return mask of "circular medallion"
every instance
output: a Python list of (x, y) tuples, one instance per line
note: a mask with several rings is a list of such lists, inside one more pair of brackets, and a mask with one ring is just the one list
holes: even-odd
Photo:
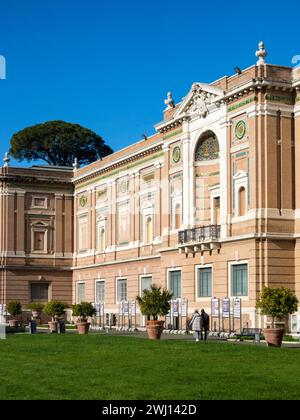
[(173, 152), (173, 161), (174, 163), (178, 163), (180, 161), (181, 157), (181, 150), (179, 146), (175, 146), (177, 147), (174, 147)]
[(119, 189), (120, 187), (120, 192), (123, 194), (127, 192), (127, 182), (128, 181), (125, 180), (121, 181), (120, 185)]
[(87, 197), (83, 195), (83, 196), (80, 197), (79, 202), (79, 203), (81, 207), (85, 207), (87, 203)]
[(240, 140), (243, 139), (246, 133), (246, 125), (245, 121), (239, 121), (236, 125), (235, 129), (235, 133), (236, 137)]

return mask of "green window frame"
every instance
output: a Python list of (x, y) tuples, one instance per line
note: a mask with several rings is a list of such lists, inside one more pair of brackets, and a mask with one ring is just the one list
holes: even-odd
[(127, 279), (123, 278), (125, 279), (118, 279), (117, 282), (117, 300), (118, 302), (127, 301)]
[(105, 281), (103, 280), (97, 280), (96, 283), (96, 287), (95, 294), (96, 294), (95, 298), (95, 302), (97, 303), (104, 302), (105, 298)]
[(248, 265), (249, 264), (245, 263), (244, 264), (240, 264), (234, 265), (231, 266), (231, 286), (232, 296), (248, 296)]
[(175, 270), (169, 272), (169, 289), (172, 291), (173, 295), (173, 299), (181, 298), (181, 270)]
[(213, 268), (209, 267), (198, 268), (197, 273), (198, 271), (198, 298), (208, 297), (212, 297), (212, 269)]
[(152, 285), (152, 276), (142, 276), (141, 279), (141, 294), (142, 294), (144, 290), (149, 290), (151, 285)]
[(85, 282), (79, 282), (81, 283), (77, 283), (77, 303), (81, 303), (81, 302), (85, 301)]

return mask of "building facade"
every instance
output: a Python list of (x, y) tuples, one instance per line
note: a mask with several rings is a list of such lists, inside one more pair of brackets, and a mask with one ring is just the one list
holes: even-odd
[(230, 77), (224, 77), (210, 84), (194, 83), (181, 103), (175, 104), (169, 92), (162, 122), (155, 126), (156, 134), (83, 168), (75, 167), (73, 172), (59, 168), (44, 168), (20, 169), (4, 166), (1, 175), (1, 250), (2, 258), (1, 301), (20, 299), (25, 303), (34, 297), (34, 284), (48, 284), (48, 299), (55, 296), (71, 302), (81, 301), (104, 302), (106, 312), (117, 313), (121, 300), (132, 300), (151, 284), (160, 284), (172, 290), (175, 298), (189, 300), (189, 314), (201, 307), (210, 312), (211, 298), (241, 298), (243, 309), (242, 325), (261, 326), (261, 320), (254, 310), (257, 296), (264, 286), (288, 286), (300, 297), (300, 172), (297, 162), (300, 157), (300, 69), (266, 64), (264, 46), (260, 43), (257, 64)]

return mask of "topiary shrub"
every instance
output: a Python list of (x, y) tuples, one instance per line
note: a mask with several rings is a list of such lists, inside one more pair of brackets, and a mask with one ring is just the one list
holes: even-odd
[(18, 301), (12, 301), (7, 304), (7, 310), (10, 315), (14, 317), (20, 315), (22, 312), (22, 306), (20, 302)]
[(91, 303), (87, 302), (81, 302), (81, 303), (73, 305), (72, 308), (73, 312), (73, 316), (79, 317), (78, 318), (80, 322), (85, 322), (88, 320), (86, 319), (93, 316), (96, 314), (96, 310)]
[(43, 311), (46, 315), (51, 316), (53, 322), (54, 322), (60, 317), (64, 314), (65, 309), (69, 308), (67, 307), (69, 306), (65, 303), (60, 301), (56, 301), (54, 300), (45, 304)]
[(272, 329), (275, 325), (275, 318), (279, 318), (283, 316), (288, 314), (292, 314), (297, 311), (298, 300), (296, 296), (290, 289), (285, 287), (277, 288), (265, 287), (261, 293), (257, 302), (256, 307), (260, 314), (270, 316), (272, 319)]
[(31, 311), (35, 311), (39, 312), (43, 311), (43, 310), (45, 306), (45, 304), (37, 302), (33, 302), (31, 303), (26, 306), (27, 308), (33, 310)]
[(147, 319), (157, 321), (159, 316), (164, 316), (168, 314), (170, 310), (170, 302), (173, 296), (173, 294), (166, 289), (162, 289), (162, 288), (156, 285), (151, 285), (150, 289), (145, 289), (141, 297), (137, 295), (137, 301), (140, 307), (141, 313), (145, 316), (147, 316)]

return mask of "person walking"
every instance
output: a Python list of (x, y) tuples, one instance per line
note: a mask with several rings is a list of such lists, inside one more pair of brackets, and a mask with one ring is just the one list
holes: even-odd
[(201, 309), (201, 340), (203, 340), (203, 329), (204, 331), (204, 340), (207, 341), (207, 336), (209, 329), (209, 315), (206, 313), (204, 309)]
[(195, 310), (195, 311), (192, 318), (190, 322), (190, 325), (192, 329), (194, 332), (194, 336), (196, 340), (196, 342), (199, 342), (200, 335), (202, 327), (202, 320), (201, 315), (200, 315), (198, 310)]

